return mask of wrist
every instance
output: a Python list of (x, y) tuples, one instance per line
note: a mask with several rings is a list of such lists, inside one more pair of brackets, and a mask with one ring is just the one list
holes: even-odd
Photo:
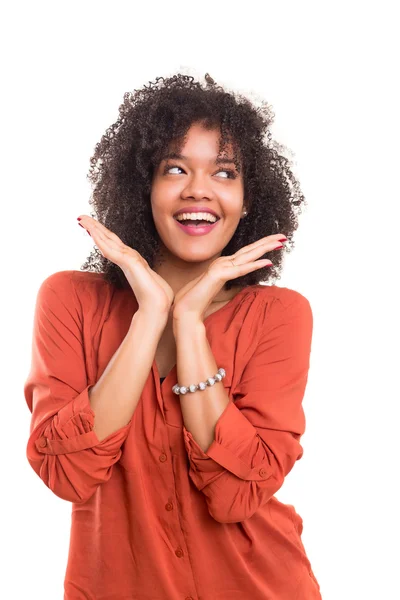
[(158, 330), (163, 331), (167, 324), (169, 318), (168, 314), (161, 311), (153, 311), (142, 309), (138, 309), (133, 316), (132, 321), (140, 321), (146, 324), (147, 327), (152, 330)]
[(201, 334), (205, 331), (205, 326), (203, 322), (199, 316), (189, 313), (185, 313), (184, 315), (178, 316), (173, 316), (172, 323), (172, 327), (174, 335), (189, 335), (187, 334), (193, 335), (198, 332)]

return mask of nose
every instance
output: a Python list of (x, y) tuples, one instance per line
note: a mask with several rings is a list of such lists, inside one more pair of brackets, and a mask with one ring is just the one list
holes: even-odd
[(182, 197), (190, 197), (201, 200), (205, 198), (208, 198), (212, 197), (211, 184), (206, 174), (202, 175), (201, 173), (197, 173), (192, 175), (189, 179), (185, 188), (182, 193)]

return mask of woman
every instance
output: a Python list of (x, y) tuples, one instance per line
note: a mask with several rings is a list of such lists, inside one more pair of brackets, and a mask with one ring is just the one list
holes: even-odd
[(302, 404), (308, 375), (313, 321), (309, 301), (297, 291), (264, 284), (281, 272), (283, 242), (288, 242), (298, 226), (296, 209), (305, 201), (286, 158), (279, 154), (268, 129), (274, 117), (265, 102), (257, 109), (247, 98), (227, 92), (206, 75), (207, 86), (179, 74), (124, 96), (117, 122), (106, 131), (91, 160), (94, 214), (78, 218), (97, 246), (80, 271), (60, 271), (49, 276), (40, 287), (35, 308), (32, 365), (24, 390), (32, 418), (27, 454), (30, 465), (56, 495), (72, 503), (72, 524), (68, 563), (64, 582), (65, 600), (245, 600), (310, 600), (322, 597), (301, 540), (302, 520), (292, 505), (281, 504), (274, 496), (303, 452), (299, 439), (306, 429)]

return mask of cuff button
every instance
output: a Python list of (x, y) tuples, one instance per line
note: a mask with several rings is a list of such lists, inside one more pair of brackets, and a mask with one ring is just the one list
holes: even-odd
[(39, 441), (39, 446), (42, 447), (46, 447), (47, 445), (47, 439), (45, 438), (41, 438)]
[(266, 474), (266, 470), (263, 468), (262, 467), (259, 471), (259, 475), (262, 477), (265, 477), (267, 473)]

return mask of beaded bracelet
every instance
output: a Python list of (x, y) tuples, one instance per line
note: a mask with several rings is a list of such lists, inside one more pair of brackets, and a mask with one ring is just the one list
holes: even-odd
[(188, 386), (180, 386), (176, 383), (172, 388), (172, 390), (176, 395), (185, 394), (188, 392), (194, 392), (198, 390), (205, 390), (207, 386), (211, 386), (220, 381), (225, 377), (226, 373), (223, 368), (219, 368), (218, 373), (212, 377), (208, 378), (205, 382), (201, 382), (198, 384), (192, 384)]

